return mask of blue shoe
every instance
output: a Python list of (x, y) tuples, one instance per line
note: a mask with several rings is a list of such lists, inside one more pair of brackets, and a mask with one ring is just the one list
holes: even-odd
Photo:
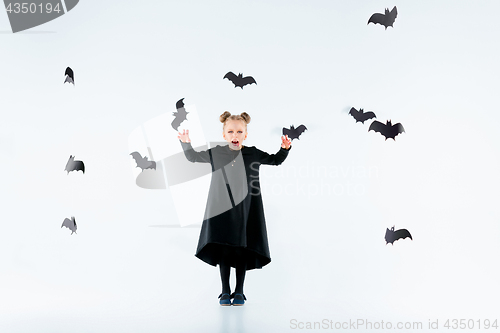
[(218, 298), (220, 298), (220, 300), (219, 302), (221, 306), (230, 306), (231, 304), (231, 296), (227, 293), (221, 293)]
[(234, 299), (232, 303), (232, 305), (236, 306), (240, 306), (244, 305), (246, 298), (244, 294), (240, 293), (232, 293), (230, 297)]

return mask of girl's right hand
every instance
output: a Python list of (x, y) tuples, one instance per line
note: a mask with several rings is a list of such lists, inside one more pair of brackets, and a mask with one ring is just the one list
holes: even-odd
[(178, 140), (179, 138), (182, 142), (187, 143), (191, 142), (189, 136), (189, 130), (183, 130), (183, 132), (182, 133), (178, 132)]

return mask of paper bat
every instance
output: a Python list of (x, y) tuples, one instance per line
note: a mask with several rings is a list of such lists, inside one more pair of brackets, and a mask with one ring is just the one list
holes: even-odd
[(76, 160), (75, 162), (74, 157), (75, 156), (70, 155), (70, 157), (66, 165), (65, 169), (66, 170), (68, 175), (70, 171), (77, 171), (81, 170), (84, 174), (85, 170), (84, 164), (82, 161)]
[(393, 24), (397, 16), (397, 9), (395, 5), (394, 7), (390, 12), (387, 7), (385, 10), (385, 14), (378, 13), (374, 13), (370, 18), (367, 24), (371, 23), (384, 25), (386, 30), (388, 26), (394, 27), (393, 26)]
[(174, 117), (175, 115), (175, 119), (174, 119), (171, 124), (174, 129), (177, 130), (181, 123), (185, 120), (187, 120), (187, 114), (190, 113), (185, 111), (183, 100), (185, 98), (183, 98), (178, 101), (177, 100), (176, 107), (177, 111), (172, 113)]
[(64, 82), (64, 83), (68, 82), (73, 84), (74, 86), (74, 75), (73, 70), (69, 67), (67, 67), (65, 71), (66, 78)]
[(283, 128), (282, 134), (283, 132), (283, 135), (288, 135), (288, 136), (291, 140), (295, 139), (299, 139), (299, 136), (306, 130), (307, 130), (306, 126), (302, 125), (301, 125), (296, 128), (295, 129), (293, 125), (291, 125), (290, 128), (291, 129)]
[(136, 167), (140, 167), (141, 168), (141, 172), (145, 169), (155, 169), (156, 171), (156, 162), (154, 161), (148, 161), (148, 156), (142, 157), (140, 153), (136, 152), (134, 152), (130, 154), (134, 158), (137, 165)]
[(395, 136), (396, 136), (401, 133), (405, 132), (403, 126), (399, 123), (392, 125), (391, 120), (387, 120), (386, 124), (384, 124), (380, 122), (375, 120), (370, 126), (368, 131), (373, 130), (382, 134), (386, 139), (391, 138), (395, 141)]
[(242, 90), (245, 85), (254, 83), (257, 84), (254, 78), (250, 76), (243, 77), (242, 73), (239, 73), (238, 77), (237, 75), (236, 75), (232, 72), (228, 72), (224, 77), (223, 79), (227, 79), (231, 81), (235, 86), (235, 88), (239, 86)]
[(376, 118), (376, 116), (373, 111), (364, 112), (363, 109), (360, 109), (359, 111), (352, 107), (350, 110), (349, 114), (355, 118), (357, 124), (357, 122), (362, 122), (364, 125), (364, 121), (368, 120), (369, 119)]
[(71, 217), (71, 219), (65, 218), (62, 224), (61, 228), (64, 227), (66, 227), (72, 231), (71, 235), (74, 233), (76, 233), (77, 227), (75, 217)]
[(411, 239), (413, 238), (407, 229), (401, 229), (394, 231), (394, 226), (390, 229), (386, 228), (386, 232), (385, 236), (386, 244), (391, 243), (393, 246), (394, 241), (408, 237)]

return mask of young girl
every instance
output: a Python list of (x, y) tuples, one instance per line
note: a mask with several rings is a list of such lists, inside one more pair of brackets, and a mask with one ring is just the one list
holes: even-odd
[[(223, 124), (223, 137), (229, 144), (222, 146), (218, 145), (205, 151), (197, 152), (193, 150), (190, 142), (188, 129), (177, 134), (187, 159), (192, 162), (211, 163), (212, 171), (212, 176), (206, 209), (196, 253), (196, 257), (213, 266), (219, 265), (222, 284), (222, 292), (219, 296), (221, 305), (230, 305), (233, 298), (233, 305), (243, 305), (246, 299), (243, 293), (243, 286), (246, 270), (261, 268), (271, 261), (270, 257), (263, 206), (260, 190), (259, 175), (260, 164), (279, 165), (285, 160), (291, 147), (291, 141), (288, 137), (282, 136), (281, 149), (275, 154), (269, 154), (254, 147), (243, 146), (243, 142), (247, 137), (247, 125), (250, 121), (250, 116), (244, 112), (239, 115), (232, 115), (226, 111), (220, 116), (220, 120)], [(231, 294), (229, 281), (231, 266), (236, 268), (236, 285), (235, 292)]]

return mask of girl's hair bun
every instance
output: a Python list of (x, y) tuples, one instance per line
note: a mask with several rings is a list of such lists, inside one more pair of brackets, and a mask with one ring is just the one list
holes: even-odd
[(246, 124), (250, 123), (251, 119), (251, 117), (245, 112), (244, 112), (240, 114), (241, 118), (245, 121)]
[(224, 112), (224, 113), (220, 115), (220, 122), (225, 123), (225, 122), (231, 115), (231, 113), (227, 111)]

